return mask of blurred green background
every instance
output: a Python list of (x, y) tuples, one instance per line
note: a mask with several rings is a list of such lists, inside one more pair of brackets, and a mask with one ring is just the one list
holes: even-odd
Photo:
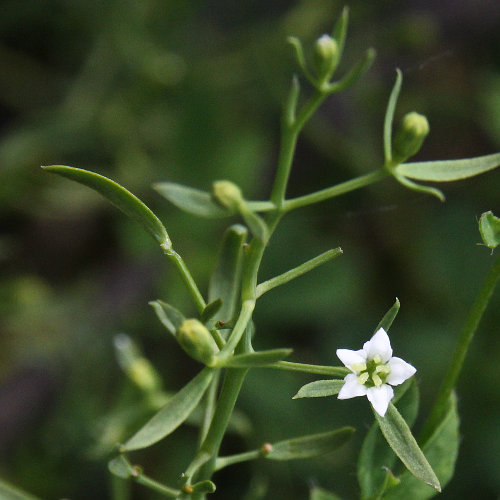
[[(151, 190), (151, 183), (168, 180), (208, 190), (212, 180), (227, 178), (241, 185), (247, 199), (267, 198), (278, 151), (280, 110), (295, 66), (286, 35), (295, 35), (310, 43), (330, 28), (343, 3), (319, 0), (264, 2), (157, 0), (1, 0), (0, 17), (0, 476), (43, 498), (109, 499), (110, 480), (106, 465), (115, 441), (126, 431), (114, 428), (116, 411), (141, 404), (141, 395), (120, 371), (113, 349), (113, 336), (123, 331), (138, 343), (162, 375), (166, 391), (178, 390), (199, 369), (170, 339), (146, 302), (160, 297), (191, 315), (194, 311), (178, 277), (147, 234), (91, 191), (42, 171), (38, 165), (63, 164), (89, 169), (114, 178), (148, 203), (161, 216), (176, 246), (205, 292), (226, 220), (201, 220), (180, 212)], [(289, 215), (272, 239), (260, 276), (266, 279), (340, 244), (345, 254), (333, 263), (263, 297), (258, 303), (256, 348), (293, 347), (295, 361), (337, 365), (336, 347), (359, 348), (397, 296), (403, 304), (391, 336), (396, 353), (418, 367), (423, 416), (433, 399), (465, 316), (493, 259), (488, 249), (478, 245), (477, 219), (484, 210), (500, 211), (498, 171), (471, 180), (445, 185), (446, 203), (405, 190), (391, 181)], [(417, 159), (425, 160), (467, 157), (500, 151), (500, 2), (451, 1), (351, 2), (351, 24), (342, 71), (358, 59), (370, 45), (379, 53), (372, 69), (352, 90), (330, 98), (306, 128), (299, 144), (288, 194), (304, 194), (375, 169), (382, 161), (382, 120), (397, 66), (405, 76), (396, 119), (414, 109), (428, 116), (432, 131)], [(262, 370), (248, 376), (239, 407), (253, 425), (244, 436), (232, 435), (224, 442), (223, 453), (238, 452), (266, 441), (353, 424), (358, 428), (356, 439), (338, 453), (317, 460), (235, 466), (215, 477), (219, 499), (243, 499), (251, 477), (268, 488), (265, 498), (303, 500), (313, 484), (356, 499), (356, 451), (373, 418), (366, 401), (290, 400), (299, 387), (315, 377)], [(458, 389), (462, 441), (456, 477), (440, 498), (495, 498), (500, 491), (500, 344), (497, 340), (500, 317), (498, 289), (471, 349)], [(195, 444), (195, 428), (186, 426), (162, 443), (134, 456), (154, 478), (172, 480), (182, 471)], [(133, 487), (133, 499), (159, 498), (142, 487)]]

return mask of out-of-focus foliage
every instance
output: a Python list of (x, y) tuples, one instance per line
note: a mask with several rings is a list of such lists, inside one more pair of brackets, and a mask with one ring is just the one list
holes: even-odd
[[(0, 14), (0, 476), (43, 498), (108, 498), (110, 480), (105, 465), (114, 444), (128, 435), (117, 423), (150, 416), (122, 416), (119, 411), (141, 402), (142, 394), (121, 372), (113, 354), (113, 336), (126, 331), (141, 347), (162, 376), (165, 391), (177, 389), (191, 377), (197, 367), (171, 341), (146, 302), (160, 298), (187, 310), (190, 306), (181, 283), (148, 236), (90, 191), (45, 173), (37, 166), (58, 163), (89, 169), (114, 178), (156, 209), (203, 290), (226, 222), (196, 219), (167, 204), (150, 187), (153, 182), (172, 181), (207, 190), (214, 179), (228, 179), (239, 184), (248, 200), (266, 197), (279, 139), (279, 112), (295, 65), (285, 37), (292, 34), (311, 41), (330, 26), (343, 4), (325, 0), (233, 2), (49, 0), (2, 0)], [(266, 279), (340, 244), (345, 254), (335, 262), (261, 298), (256, 312), (257, 347), (291, 346), (298, 361), (334, 364), (336, 347), (359, 345), (397, 296), (403, 304), (392, 334), (398, 353), (418, 368), (425, 406), (429, 404), (463, 320), (491, 260), (489, 249), (482, 248), (475, 218), (487, 210), (499, 213), (499, 172), (446, 186), (447, 204), (409, 192), (389, 180), (371, 189), (289, 215), (273, 239), (260, 278)], [(301, 195), (365, 172), (382, 163), (382, 116), (397, 66), (406, 74), (396, 120), (413, 109), (428, 116), (431, 132), (416, 160), (450, 159), (500, 151), (500, 6), (493, 2), (361, 2), (353, 1), (346, 67), (370, 45), (378, 50), (377, 62), (363, 80), (345, 94), (331, 98), (312, 121), (300, 141), (289, 194)], [(357, 403), (341, 405), (333, 399), (291, 401), (298, 388), (312, 379), (302, 375), (272, 374), (263, 370), (251, 376), (243, 388), (241, 426), (245, 435), (224, 443), (226, 453), (237, 452), (305, 431), (321, 432), (344, 425), (357, 425), (359, 437), (343, 456), (286, 464), (252, 463), (216, 475), (219, 498), (241, 498), (251, 471), (263, 478), (270, 470), (266, 498), (305, 499), (310, 482), (353, 498), (358, 494), (342, 481), (355, 475), (355, 448), (373, 417), (361, 402), (356, 422), (350, 416)], [(466, 372), (457, 389), (463, 439), (456, 476), (440, 498), (490, 498), (500, 491), (499, 376), (500, 349), (495, 339), (500, 321), (499, 308), (492, 306), (481, 324)], [(185, 463), (184, 441), (195, 438), (188, 426), (148, 454), (147, 472), (163, 474), (171, 463)], [(132, 498), (157, 498), (139, 487)]]

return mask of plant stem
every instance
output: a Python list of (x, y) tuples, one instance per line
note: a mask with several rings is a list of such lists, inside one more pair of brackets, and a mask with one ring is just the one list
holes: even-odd
[(324, 375), (336, 377), (344, 377), (351, 372), (346, 368), (342, 367), (326, 366), (306, 364), (293, 362), (283, 361), (279, 361), (273, 364), (265, 366), (264, 368), (270, 368), (283, 370), (300, 372), (307, 373)]
[(382, 168), (377, 170), (342, 183), (310, 194), (291, 199), (284, 202), (283, 208), (285, 212), (288, 212), (295, 209), (323, 201), (346, 193), (369, 185), (379, 181), (385, 178), (390, 174)]
[(262, 454), (260, 450), (254, 450), (246, 452), (232, 455), (224, 457), (219, 457), (216, 461), (216, 465), (215, 469), (219, 470), (228, 466), (247, 461), (253, 460), (262, 457)]
[[(327, 95), (316, 89), (314, 94), (308, 102), (303, 107), (296, 119), (291, 122), (282, 121), (281, 150), (275, 179), (271, 195), (271, 202), (274, 203), (278, 211), (280, 211), (284, 203), (287, 186), (298, 136), (303, 126), (320, 105)], [(294, 105), (294, 103), (288, 103), (288, 107)], [(286, 109), (284, 115), (287, 116), (288, 114)]]
[(172, 249), (165, 252), (167, 256), (174, 264), (180, 273), (183, 280), (188, 289), (197, 308), (199, 312), (202, 312), (206, 305), (205, 301), (198, 288), (190, 272), (182, 258), (179, 254)]
[(457, 382), (461, 370), (470, 344), (472, 340), (497, 283), (500, 278), (500, 253), (499, 253), (485, 280), (471, 309), (458, 339), (454, 354), (437, 396), (435, 403), (421, 433), (419, 442), (423, 445), (432, 434), (442, 418), (449, 398)]

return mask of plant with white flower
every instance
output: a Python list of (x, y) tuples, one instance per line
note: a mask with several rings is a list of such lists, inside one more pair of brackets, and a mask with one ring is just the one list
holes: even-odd
[(356, 351), (347, 349), (337, 349), (336, 354), (345, 366), (352, 372), (344, 377), (345, 382), (338, 395), (338, 399), (348, 399), (360, 396), (366, 396), (375, 410), (380, 416), (384, 417), (390, 402), (394, 396), (393, 386), (399, 385), (414, 375), (416, 371), (414, 367), (399, 357), (393, 357), (389, 336), (383, 328), (379, 328), (369, 341), (365, 342), (362, 349)]

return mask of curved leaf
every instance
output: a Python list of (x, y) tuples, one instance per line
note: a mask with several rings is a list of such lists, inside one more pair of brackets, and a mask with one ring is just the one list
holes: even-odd
[(335, 380), (320, 380), (312, 382), (301, 387), (297, 394), (292, 398), (295, 399), (304, 398), (325, 397), (335, 395), (339, 393), (341, 389), (344, 384), (344, 380)]
[(399, 165), (395, 168), (396, 173), (412, 179), (418, 180), (440, 182), (446, 182), (464, 179), (486, 172), (500, 166), (500, 153), (467, 159), (406, 163)]
[(329, 453), (346, 443), (352, 436), (355, 431), (353, 427), (346, 427), (323, 433), (313, 434), (290, 439), (271, 444), (271, 449), (265, 458), (273, 460), (288, 460), (309, 458)]
[(375, 410), (374, 413), (380, 428), (385, 438), (393, 450), (407, 468), (413, 475), (439, 492), (442, 490), (438, 479), (412, 434), (406, 422), (392, 403), (390, 403), (386, 415), (382, 418)]
[(160, 321), (175, 338), (177, 338), (177, 331), (185, 320), (186, 319), (181, 312), (169, 304), (159, 300), (148, 302), (153, 308), (157, 316)]
[(397, 297), (394, 304), (384, 316), (380, 322), (375, 330), (375, 332), (382, 328), (387, 332), (391, 326), (399, 311), (400, 307), (400, 303)]
[(153, 185), (154, 189), (178, 208), (192, 214), (208, 218), (221, 218), (230, 216), (235, 214), (236, 212), (230, 210), (222, 207), (213, 200), (211, 194), (207, 192), (179, 184), (167, 182), (159, 183)]
[[(456, 404), (456, 398), (453, 393), (449, 401), (449, 407), (442, 421), (433, 434), (422, 448), (429, 462), (432, 466), (443, 487), (449, 482), (453, 474), (458, 453), (459, 441), (459, 422)], [(406, 471), (399, 477), (400, 482), (396, 487), (389, 489), (383, 499), (391, 500), (425, 500), (438, 494)]]
[(185, 421), (197, 405), (207, 388), (214, 375), (214, 370), (210, 368), (206, 367), (194, 378), (168, 401), (164, 407), (121, 447), (121, 452), (145, 448), (161, 440), (172, 432)]
[[(392, 470), (396, 462), (396, 456), (381, 434), (378, 424), (375, 422), (367, 433), (362, 445), (358, 460), (357, 471), (358, 480), (362, 494), (362, 498), (372, 498), (383, 489), (387, 479), (387, 470)], [(418, 411), (419, 395), (419, 389), (413, 377), (402, 385), (397, 387), (395, 397), (392, 403), (398, 402), (398, 407), (402, 415), (411, 428), (416, 419)], [(431, 491), (427, 486), (424, 487)]]
[(84, 185), (98, 192), (112, 203), (127, 215), (142, 225), (151, 236), (166, 250), (171, 249), (172, 245), (166, 230), (162, 223), (154, 213), (140, 200), (134, 195), (117, 183), (108, 178), (93, 172), (72, 167), (57, 165), (41, 167), (46, 171), (58, 174)]

